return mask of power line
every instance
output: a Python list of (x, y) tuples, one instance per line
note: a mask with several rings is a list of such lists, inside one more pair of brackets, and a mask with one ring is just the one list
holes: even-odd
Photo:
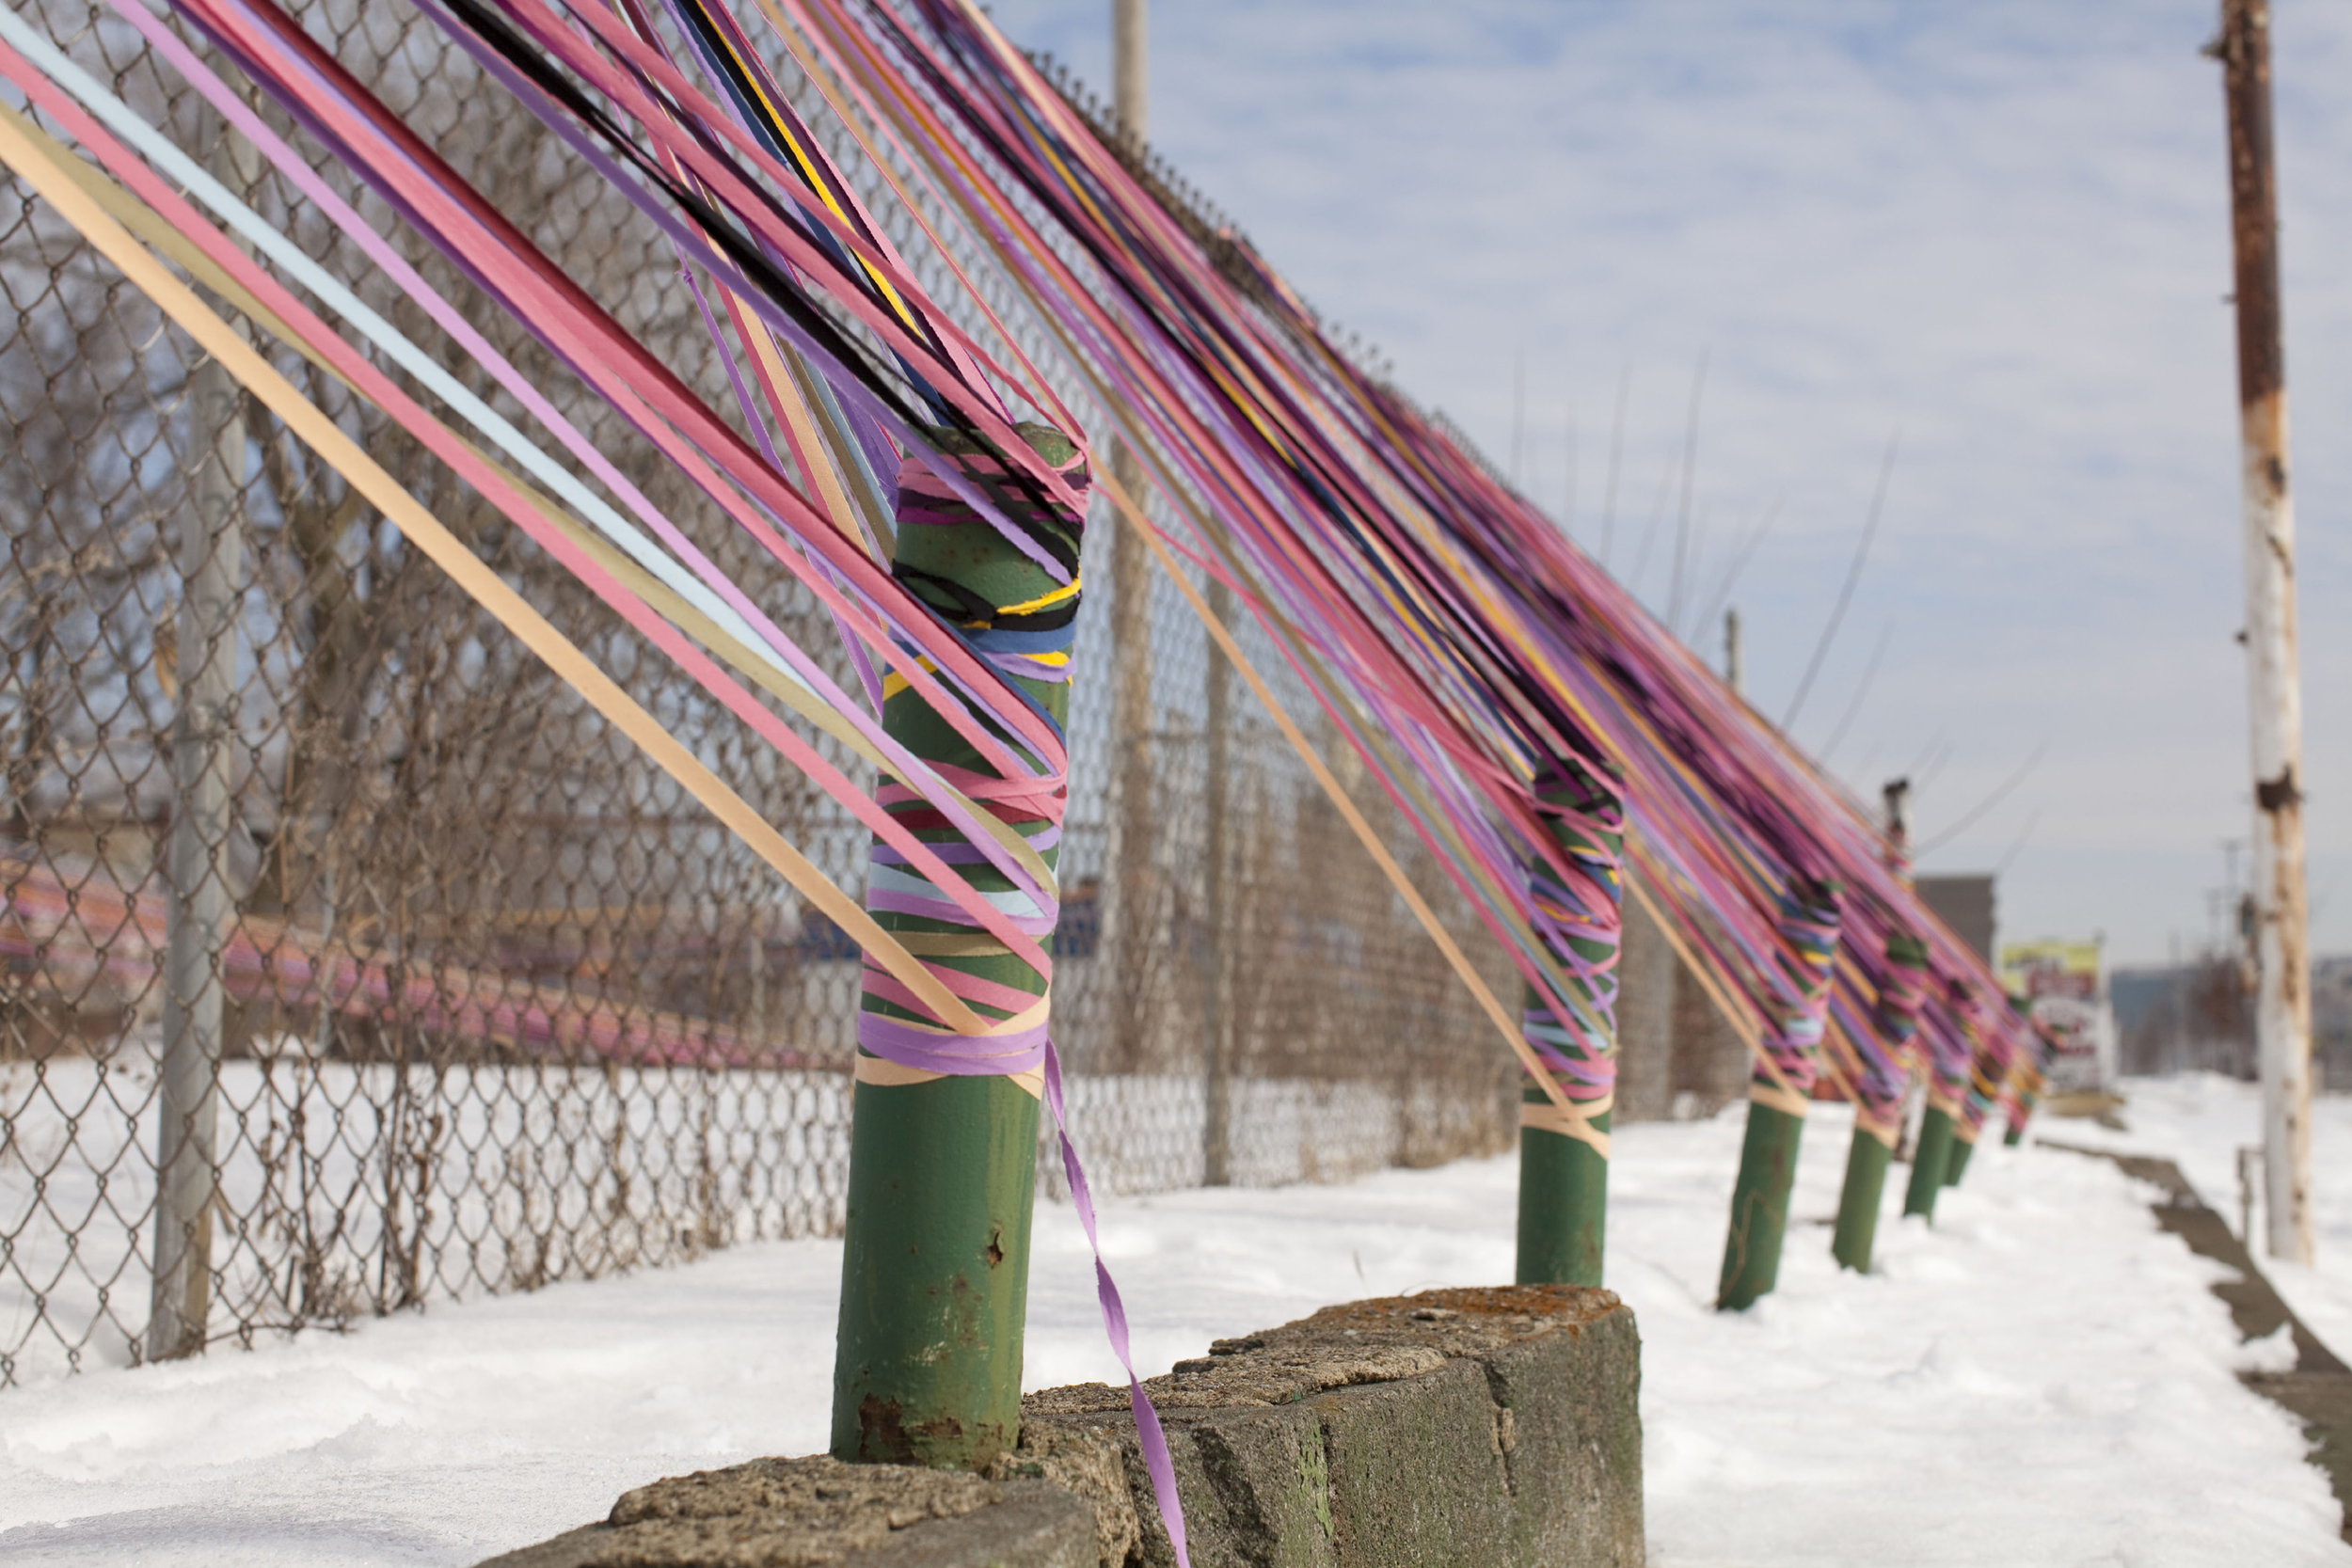
[(1895, 629), (1891, 620), (1883, 630), (1850, 704), (1819, 754), (1821, 766), (1826, 768), (1838, 745), (1860, 712), (1885, 655)]
[(1916, 769), (1913, 770), (1918, 774), (1916, 790), (1923, 795), (1955, 754), (1955, 746), (1950, 741), (1944, 741), (1938, 749), (1933, 750), (1923, 773)]
[(1575, 406), (1571, 402), (1566, 415), (1565, 476), (1560, 525), (1563, 533), (1572, 538), (1578, 479), (1579, 440)]
[(2046, 752), (2048, 743), (2044, 739), (2020, 768), (1974, 808), (1935, 838), (1919, 845), (1914, 854), (1921, 856), (1949, 842), (1992, 810), (2028, 777)]
[(1510, 476), (1513, 488), (1518, 489), (1522, 482), (1522, 462), (1524, 442), (1526, 366), (1523, 348), (1515, 359), (1513, 420), (1510, 451)]
[(1668, 595), (1666, 620), (1669, 629), (1679, 632), (1681, 604), (1690, 546), (1690, 530), (1701, 407), (1708, 363), (1708, 351), (1702, 350), (1694, 370), (1681, 463), (1681, 487), (1677, 525), (1675, 551)]
[(1994, 867), (1994, 873), (1996, 877), (2007, 870), (2029, 841), (2042, 814), (2038, 807), (2029, 816), (2016, 838)]
[(1769, 534), (1782, 509), (1786, 497), (1776, 497), (1746, 537), (1736, 548), (1724, 578), (1699, 622), (1703, 625), (1715, 621), (1726, 606), (1736, 583), (1757, 547)]
[(1640, 583), (1645, 573), (1646, 562), (1666, 510), (1676, 469), (1671, 464), (1661, 474), (1656, 499), (1648, 520), (1644, 529), (1631, 573), (1624, 581), (1628, 593), (1638, 598)]
[(1899, 446), (1900, 433), (1899, 429), (1889, 440), (1863, 533), (1827, 625), (1780, 728), (1788, 731), (1811, 689), (1848, 607), (1883, 514), (1883, 505)]
[(1622, 369), (1612, 435), (1599, 556), (1604, 569), (1608, 566), (1612, 552), (1624, 435), (1631, 380), (1631, 368), (1629, 361)]

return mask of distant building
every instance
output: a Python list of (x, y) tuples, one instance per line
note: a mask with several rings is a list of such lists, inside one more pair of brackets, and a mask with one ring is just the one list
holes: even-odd
[[(2251, 1004), (2253, 981), (2251, 962), (2241, 953), (2226, 949), (2204, 953), (2190, 962), (2120, 972), (2112, 986), (2122, 1035), (2123, 1070), (2129, 1074), (2163, 1075), (2185, 1071), (2213, 1071), (2252, 1081), (2259, 1070)], [(2352, 956), (2317, 957), (2312, 962), (2312, 1047), (2317, 1087), (2342, 1092), (2352, 1088)]]
[(1990, 874), (1917, 876), (1915, 887), (1923, 900), (1954, 932), (1990, 966), (1994, 961), (1995, 927), (1994, 877)]

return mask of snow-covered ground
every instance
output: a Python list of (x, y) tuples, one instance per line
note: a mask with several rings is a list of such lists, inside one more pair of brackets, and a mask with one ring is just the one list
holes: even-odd
[[(2236, 1230), (2243, 1223), (2245, 1194), (2236, 1155), (2261, 1144), (2260, 1097), (2257, 1085), (2210, 1073), (2127, 1081), (2120, 1132), (2085, 1121), (2053, 1122), (2043, 1129), (2054, 1139), (2129, 1152), (2172, 1157), (2202, 1198)], [(2330, 1349), (2352, 1359), (2352, 1095), (2322, 1095), (2313, 1101), (2312, 1201), (2317, 1231), (2316, 1262), (2307, 1267), (2266, 1258), (2260, 1173), (2253, 1176), (2253, 1254), (2282, 1297)]]
[[(1651, 1562), (1659, 1564), (2349, 1564), (2335, 1504), (2291, 1420), (2236, 1382), (2236, 1369), (2277, 1361), (2281, 1345), (2239, 1346), (2207, 1284), (2217, 1270), (2154, 1228), (2142, 1194), (2106, 1163), (2049, 1150), (1985, 1146), (1933, 1230), (1886, 1220), (1878, 1275), (1838, 1275), (1826, 1250), (1849, 1127), (1829, 1109), (1810, 1128), (1781, 1291), (1748, 1315), (1709, 1309), (1740, 1129), (1738, 1109), (1711, 1123), (1634, 1125), (1617, 1136), (1611, 1277), (1642, 1320)], [(674, 1270), (456, 1307), (172, 1367), (105, 1370), (0, 1396), (0, 1563), (462, 1564), (601, 1514), (619, 1489), (667, 1473), (824, 1444), (838, 1244), (797, 1241), (742, 1247)], [(1104, 1226), (1148, 1370), (1198, 1352), (1208, 1338), (1281, 1322), (1336, 1299), (1507, 1278), (1515, 1167), (1503, 1160), (1375, 1176), (1343, 1186), (1189, 1192), (1110, 1204)], [(1066, 1207), (1041, 1212), (1028, 1359), (1033, 1386), (1111, 1375), (1078, 1228)], [(2175, 1089), (2138, 1087), (2147, 1137), (2228, 1138), (2229, 1092), (2189, 1085), (2162, 1125), (2152, 1107)], [(2169, 1147), (2198, 1180), (2228, 1152)]]

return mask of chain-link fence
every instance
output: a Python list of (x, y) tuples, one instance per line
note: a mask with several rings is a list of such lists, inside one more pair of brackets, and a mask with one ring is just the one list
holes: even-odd
[[(14, 181), (0, 186), (0, 1384), (697, 1255), (742, 1239), (833, 1232), (841, 1223), (857, 953), (510, 638)], [(1511, 1061), (1298, 762), (1221, 667), (1171, 584), (1115, 560), (1111, 525), (1097, 517), (1079, 650), (1055, 1006), (1081, 1148), (1108, 1190), (1322, 1180), (1501, 1148), (1510, 1135)], [(730, 408), (726, 372), (662, 237), (402, 0), (309, 0), (302, 22), (715, 408)], [(844, 887), (863, 886), (866, 833), (375, 411), (272, 343), (273, 359), (388, 468)], [(223, 137), (211, 111), (127, 26), (85, 0), (36, 0), (26, 15), (510, 419), (522, 412), (276, 173)], [(812, 650), (834, 644), (818, 607), (553, 359), (321, 153), (315, 166), (774, 618)], [(1442, 878), (1406, 852), (1426, 895), (1486, 953)], [(976, 255), (962, 259), (1020, 332), (1015, 297)], [(845, 137), (834, 149), (888, 214), (893, 205)], [(959, 298), (919, 234), (899, 233), (911, 260)]]

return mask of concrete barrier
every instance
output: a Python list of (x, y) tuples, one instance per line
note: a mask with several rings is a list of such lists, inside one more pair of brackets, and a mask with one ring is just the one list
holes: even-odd
[(889, 1465), (855, 1465), (818, 1456), (768, 1460), (658, 1481), (622, 1496), (607, 1520), (491, 1560), (481, 1568), (791, 1568), (819, 1563), (859, 1568), (1091, 1568), (1098, 1562), (1094, 1513), (1071, 1493), (1034, 1479), (1000, 1482), (967, 1474)]
[[(1348, 1304), (1263, 1333), (1223, 1341), (1146, 1386), (1169, 1438), (1197, 1568), (1629, 1567), (1644, 1561), (1638, 1338), (1632, 1315), (1613, 1293), (1570, 1286), (1445, 1291)], [(838, 1561), (846, 1568), (979, 1568), (985, 1564), (1120, 1568), (1174, 1562), (1145, 1472), (1125, 1389), (1084, 1384), (1028, 1396), (1019, 1446), (981, 1477), (807, 1460), (771, 1461), (657, 1483), (624, 1497), (610, 1520), (483, 1565), (486, 1568), (685, 1568)]]

